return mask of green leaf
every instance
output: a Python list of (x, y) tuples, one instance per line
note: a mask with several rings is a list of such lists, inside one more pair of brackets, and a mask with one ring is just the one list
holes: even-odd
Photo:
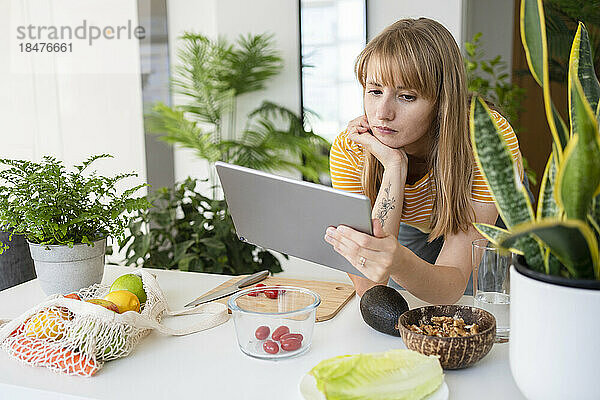
[(467, 52), (470, 56), (473, 56), (475, 51), (476, 47), (475, 45), (469, 42), (465, 42), (465, 48)]
[(563, 266), (559, 259), (553, 254), (547, 246), (543, 246), (545, 247), (544, 251), (545, 251), (544, 259), (545, 273), (551, 275), (559, 275), (561, 270)]
[(537, 219), (539, 220), (556, 217), (559, 217), (560, 209), (555, 200), (554, 195), (555, 184), (557, 172), (556, 158), (553, 152), (551, 153), (546, 165), (540, 189), (540, 194), (538, 200)]
[[(509, 229), (516, 225), (534, 220), (533, 210), (526, 189), (521, 182), (518, 167), (514, 161), (502, 134), (484, 101), (478, 97), (474, 97), (471, 104), (470, 123), (471, 140), (474, 152), (475, 159), (490, 189), (500, 215)], [(533, 237), (525, 237), (516, 242), (511, 248), (525, 255), (526, 260), (532, 268), (542, 271), (544, 267), (543, 262), (542, 249)]]
[(221, 159), (222, 154), (214, 143), (214, 139), (212, 133), (205, 133), (195, 122), (188, 120), (185, 116), (185, 112), (179, 109), (173, 108), (161, 103), (157, 103), (153, 108), (152, 112), (145, 117), (149, 132), (160, 134), (160, 139), (171, 144), (178, 144), (183, 147), (195, 150), (198, 156), (213, 162)]
[(492, 243), (497, 244), (504, 238), (510, 234), (510, 232), (506, 230), (496, 226), (482, 223), (472, 223), (477, 230), (482, 235)]
[(503, 240), (500, 244), (506, 248), (512, 247), (518, 239), (534, 233), (541, 240), (567, 269), (571, 277), (585, 279), (600, 278), (599, 271), (598, 243), (590, 227), (578, 220), (566, 220), (562, 221), (544, 221), (524, 224), (514, 227), (509, 237)]
[[(215, 251), (213, 250), (222, 251), (226, 249), (226, 248), (223, 242), (217, 239), (210, 237), (208, 238), (204, 238), (199, 240), (198, 242), (205, 245), (207, 247), (208, 251)], [(216, 251), (214, 254), (218, 254)]]
[(5, 243), (0, 242), (0, 255), (2, 255), (5, 251), (9, 249), (9, 246)]
[(471, 139), (477, 164), (481, 170), (494, 198), (499, 212), (509, 230), (512, 226), (525, 222), (532, 221), (534, 217), (533, 210), (526, 190), (521, 181), (517, 165), (514, 161), (502, 134), (485, 102), (480, 97), (475, 97), (472, 102), (471, 107), (470, 123)]
[(269, 34), (249, 35), (245, 36), (240, 36), (237, 40), (238, 50), (233, 50), (231, 54), (230, 73), (226, 79), (235, 90), (237, 95), (264, 89), (266, 81), (280, 72), (283, 67), (282, 59), (277, 51), (273, 49), (273, 35)]
[(558, 160), (562, 161), (562, 152), (566, 145), (568, 140), (568, 132), (562, 119), (552, 103), (550, 92), (548, 61), (548, 50), (542, 0), (521, 0), (521, 15), (520, 15), (521, 37), (529, 68), (534, 78), (543, 89), (545, 109), (550, 129), (552, 133), (555, 144), (558, 149)]
[(518, 254), (522, 253), (531, 269), (540, 272), (545, 272), (544, 257), (544, 251), (540, 242), (532, 234), (518, 238), (508, 249)]
[[(179, 260), (178, 265), (177, 264), (179, 270), (182, 271), (188, 271), (190, 270), (190, 266), (193, 261), (197, 259), (197, 257), (192, 255), (187, 255)], [(202, 269), (199, 270), (202, 271)]]
[(598, 126), (593, 112), (586, 98), (579, 80), (575, 74), (575, 70), (571, 68), (570, 73), (572, 81), (572, 91), (571, 96), (573, 103), (572, 115), (577, 129), (573, 134), (564, 154), (564, 159), (560, 166), (557, 178), (555, 195), (557, 203), (565, 212), (567, 218), (585, 221), (593, 198), (597, 194), (600, 187), (600, 150)]
[(522, 43), (524, 47), (529, 68), (534, 78), (540, 86), (544, 86), (542, 82), (547, 69), (547, 46), (543, 10), (541, 0), (521, 0), (520, 23), (520, 28)]
[(173, 262), (175, 263), (179, 263), (180, 261), (185, 255), (187, 251), (191, 246), (195, 244), (195, 240), (189, 240), (178, 243), (175, 243), (174, 249)]
[[(494, 244), (499, 246), (502, 241), (509, 236), (510, 236), (510, 232), (496, 226), (487, 224), (479, 223), (472, 223), (475, 227), (482, 236)], [(512, 252), (521, 255), (525, 255), (524, 251), (516, 247), (508, 249)], [(525, 242), (525, 244), (530, 242), (534, 244), (533, 252), (538, 251), (533, 241), (529, 240), (529, 242)], [(523, 248), (524, 243), (520, 242), (515, 245)]]
[[(548, 117), (549, 124), (553, 137), (554, 142), (556, 146), (560, 146), (561, 152), (559, 155), (560, 160), (562, 156), (562, 153), (567, 145), (569, 138), (569, 130), (566, 125), (552, 101), (548, 99), (549, 106), (548, 106), (551, 110), (551, 116)], [(550, 92), (548, 88), (548, 96), (550, 96)]]
[(171, 254), (171, 249), (157, 250), (153, 247), (150, 251), (150, 257), (148, 260), (148, 265), (144, 264), (144, 266), (155, 268), (166, 269), (173, 269), (173, 264)]
[(590, 208), (590, 212), (588, 216), (588, 220), (592, 226), (593, 226), (597, 233), (597, 237), (600, 238), (600, 195), (597, 195), (592, 202), (592, 207)]
[(147, 253), (150, 251), (150, 247), (152, 243), (151, 240), (151, 235), (147, 234), (148, 235), (143, 235), (142, 238), (140, 245), (140, 249), (139, 252), (143, 254)]
[(488, 73), (489, 74), (493, 74), (493, 70), (490, 66), (486, 61), (482, 61), (481, 64), (480, 64), (483, 71)]
[(569, 62), (568, 89), (569, 97), (569, 111), (571, 122), (571, 126), (573, 133), (578, 131), (576, 119), (574, 117), (576, 99), (572, 98), (578, 93), (573, 87), (572, 76), (576, 76), (581, 84), (585, 97), (593, 112), (598, 108), (600, 95), (600, 85), (595, 73), (592, 55), (588, 33), (583, 23), (579, 22), (578, 28), (572, 44)]

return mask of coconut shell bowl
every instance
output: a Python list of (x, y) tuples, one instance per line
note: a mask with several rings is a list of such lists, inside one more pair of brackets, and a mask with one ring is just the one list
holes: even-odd
[[(492, 314), (480, 308), (462, 305), (435, 305), (417, 308), (404, 312), (399, 319), (398, 329), (407, 348), (426, 355), (438, 355), (443, 369), (459, 369), (468, 367), (478, 362), (488, 353), (494, 344), (496, 328), (496, 320)], [(462, 318), (466, 325), (478, 324), (478, 332), (467, 336), (447, 337), (432, 336), (414, 332), (409, 327), (413, 325), (432, 324), (432, 317), (441, 317)]]

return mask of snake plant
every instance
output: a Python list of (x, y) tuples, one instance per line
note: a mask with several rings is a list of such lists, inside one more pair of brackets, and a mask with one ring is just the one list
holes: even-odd
[(489, 109), (481, 98), (474, 98), (471, 105), (470, 124), (471, 138), (477, 163), (483, 172), (507, 229), (479, 223), (474, 224), (480, 233), (497, 245), (523, 255), (529, 268), (542, 273), (580, 279), (600, 279), (599, 243), (600, 237), (600, 132), (598, 128), (600, 121), (600, 85), (594, 70), (589, 37), (584, 24), (580, 23), (571, 48), (568, 79), (569, 125), (565, 123), (553, 105), (550, 94), (547, 39), (542, 0), (521, 0), (521, 36), (531, 74), (542, 88), (546, 115), (553, 139), (553, 144), (541, 183), (540, 193), (535, 211), (521, 181), (517, 166)]

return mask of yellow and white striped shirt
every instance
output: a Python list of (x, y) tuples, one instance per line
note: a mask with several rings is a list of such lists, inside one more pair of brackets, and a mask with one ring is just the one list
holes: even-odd
[[(363, 150), (361, 145), (350, 140), (346, 132), (342, 132), (336, 138), (332, 146), (330, 154), (330, 170), (333, 188), (360, 194), (364, 194), (361, 182), (361, 173), (363, 166)], [(431, 170), (414, 184), (405, 184), (404, 198), (401, 221), (405, 223), (418, 228), (424, 232), (430, 232), (429, 226), (435, 195), (435, 189), (431, 183)], [(523, 178), (523, 170), (518, 141), (514, 132), (508, 121), (497, 112), (491, 111), (507, 143), (513, 158), (518, 163), (521, 181)], [(490, 203), (494, 201), (480, 169), (475, 164), (471, 199), (479, 202)]]

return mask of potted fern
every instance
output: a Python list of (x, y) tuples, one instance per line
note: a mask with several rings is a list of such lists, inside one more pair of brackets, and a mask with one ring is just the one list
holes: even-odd
[[(104, 269), (104, 259), (107, 237), (123, 238), (125, 228), (132, 217), (133, 212), (149, 207), (146, 197), (136, 198), (131, 195), (147, 184), (140, 184), (118, 195), (116, 185), (125, 178), (138, 175), (131, 173), (120, 174), (111, 178), (100, 176), (93, 172), (85, 177), (83, 173), (95, 160), (112, 156), (104, 154), (91, 157), (80, 165), (75, 166), (75, 171), (68, 172), (61, 162), (50, 156), (45, 156), (40, 163), (22, 160), (0, 159), (0, 164), (9, 167), (0, 171), (0, 228), (10, 231), (9, 242), (13, 235), (22, 235), (27, 239), (40, 285), (46, 294), (72, 292), (101, 281)], [(10, 249), (8, 243), (0, 243), (0, 254)]]
[(584, 25), (580, 23), (572, 45), (569, 66), (568, 92), (570, 126), (566, 125), (552, 104), (549, 85), (548, 58), (543, 6), (541, 0), (521, 0), (521, 35), (531, 73), (543, 89), (546, 114), (553, 137), (553, 149), (544, 172), (536, 213), (518, 177), (517, 168), (484, 102), (477, 97), (471, 104), (471, 134), (477, 162), (483, 170), (492, 191), (500, 214), (506, 223), (508, 230), (477, 223), (476, 228), (491, 241), (521, 255), (511, 270), (510, 361), (513, 377), (524, 395), (530, 399), (598, 398), (596, 365), (600, 355), (600, 345), (597, 338), (600, 323), (595, 317), (600, 306), (600, 267), (598, 246), (600, 235), (600, 134), (598, 127), (600, 88), (593, 66), (589, 38)]

